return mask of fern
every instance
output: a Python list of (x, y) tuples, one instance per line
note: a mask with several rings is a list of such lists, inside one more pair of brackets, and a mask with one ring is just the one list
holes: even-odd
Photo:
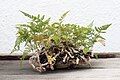
[(99, 33), (106, 33), (104, 31), (108, 29), (108, 27), (112, 24), (106, 24), (108, 25), (104, 25), (99, 27), (95, 27), (95, 30)]
[(95, 27), (95, 30), (93, 27), (93, 21), (86, 27), (75, 24), (67, 24), (63, 23), (65, 17), (68, 13), (70, 11), (65, 12), (60, 18), (58, 22), (52, 22), (50, 25), (50, 18), (45, 19), (45, 15), (40, 16), (39, 13), (37, 16), (31, 15), (25, 12), (21, 11), (20, 12), (22, 13), (27, 17), (31, 19), (31, 21), (30, 21), (25, 24), (19, 24), (17, 27), (18, 32), (16, 33), (17, 37), (14, 48), (12, 51), (12, 52), (16, 51), (21, 50), (20, 48), (23, 43), (25, 47), (25, 51), (24, 49), (23, 54), (21, 60), (25, 60), (24, 59), (28, 53), (34, 51), (32, 50), (37, 50), (39, 49), (41, 44), (44, 44), (44, 47), (47, 49), (52, 45), (51, 40), (53, 40), (55, 45), (60, 46), (64, 44), (61, 42), (65, 42), (68, 47), (71, 44), (75, 45), (76, 48), (82, 47), (82, 49), (85, 55), (86, 54), (91, 50), (95, 42), (98, 42), (96, 41), (103, 43), (103, 38), (104, 40), (106, 39), (101, 36), (101, 33), (105, 33), (105, 32), (111, 24), (104, 25), (99, 27)]
[(26, 17), (28, 17), (34, 21), (37, 21), (35, 20), (40, 21), (42, 20), (39, 19), (40, 15), (37, 16), (39, 17), (37, 17), (33, 15), (31, 15), (22, 11), (19, 12), (23, 13)]
[(60, 21), (60, 25), (61, 24), (66, 16), (69, 12), (68, 10), (67, 12), (66, 12), (61, 16), (59, 20)]
[(94, 22), (93, 20), (87, 27), (92, 27)]

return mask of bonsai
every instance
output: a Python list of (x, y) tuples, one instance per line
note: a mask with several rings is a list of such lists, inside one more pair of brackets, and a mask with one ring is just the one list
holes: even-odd
[[(90, 67), (90, 63), (89, 60), (93, 54), (92, 51), (92, 49), (94, 45), (94, 43), (99, 42), (103, 44), (105, 47), (105, 41), (104, 43), (105, 38), (100, 35), (107, 32), (105, 32), (111, 24), (103, 25), (99, 27), (93, 27), (93, 20), (89, 25), (85, 26), (81, 26), (77, 24), (65, 23), (64, 24), (64, 19), (66, 15), (67, 15), (69, 11), (65, 12), (60, 18), (59, 20), (54, 22), (50, 22), (50, 18), (45, 19), (45, 15), (40, 15), (38, 14), (37, 16), (31, 15), (22, 11), (19, 11), (22, 13), (29, 18), (30, 18), (30, 21), (24, 24), (19, 24), (17, 27), (17, 31), (18, 29), (16, 38), (17, 36), (15, 43), (14, 48), (11, 53), (16, 52), (14, 51), (22, 51), (22, 55), (21, 60), (22, 62), (28, 54), (29, 53), (33, 53), (29, 60), (30, 65), (36, 70), (40, 72), (43, 72), (47, 70), (48, 69), (54, 70), (56, 68), (75, 68), (76, 65), (79, 66), (83, 64), (88, 64)], [(24, 49), (23, 52), (21, 49), (21, 45), (24, 45)]]

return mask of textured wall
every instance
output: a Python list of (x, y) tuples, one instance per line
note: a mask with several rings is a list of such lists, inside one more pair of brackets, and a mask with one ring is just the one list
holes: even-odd
[(15, 28), (18, 23), (22, 23), (27, 21), (29, 19), (25, 17), (18, 11), (20, 10), (33, 14), (44, 14), (48, 16), (46, 17), (52, 17), (52, 20), (57, 20), (61, 14), (68, 10), (70, 10), (70, 12), (68, 16), (65, 18), (66, 22), (70, 22), (79, 24), (83, 25), (87, 25), (89, 23), (94, 20), (95, 21), (95, 25), (98, 26), (109, 23), (112, 23), (112, 26), (108, 29), (107, 34), (104, 35), (106, 39), (106, 46), (104, 47), (100, 44), (96, 44), (94, 50), (97, 51), (120, 51), (120, 35), (119, 37), (120, 31), (120, 0), (0, 0), (0, 53), (5, 52), (9, 53), (13, 47), (15, 39), (16, 28)]

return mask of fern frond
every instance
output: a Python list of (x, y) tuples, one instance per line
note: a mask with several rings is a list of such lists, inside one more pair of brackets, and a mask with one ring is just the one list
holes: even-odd
[(40, 15), (37, 16), (39, 17), (37, 17), (33, 15), (31, 15), (25, 12), (21, 11), (19, 11), (27, 17), (33, 20), (33, 21), (38, 20), (36, 21), (41, 21), (41, 19), (39, 19)]
[(93, 26), (94, 20), (87, 26), (88, 27), (92, 27)]
[(20, 59), (20, 63), (22, 66), (22, 63), (25, 58), (31, 50), (29, 49), (31, 48), (26, 48), (23, 53), (21, 58)]
[[(18, 26), (26, 27), (30, 27), (30, 25), (26, 24), (18, 24)], [(17, 28), (17, 27), (16, 26), (16, 28)]]
[(108, 27), (112, 24), (106, 24), (108, 25), (104, 25), (99, 27), (95, 27), (95, 30), (99, 33), (106, 33), (104, 31), (108, 29)]
[(61, 24), (63, 21), (63, 20), (69, 12), (68, 10), (67, 12), (66, 12), (61, 16), (59, 20)]

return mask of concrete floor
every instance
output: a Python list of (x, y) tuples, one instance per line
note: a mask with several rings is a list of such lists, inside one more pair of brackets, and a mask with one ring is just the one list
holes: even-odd
[(27, 60), (23, 62), (23, 66), (21, 68), (19, 62), (20, 61), (0, 61), (0, 80), (104, 80), (102, 79), (109, 80), (120, 80), (120, 58), (109, 58), (107, 59), (101, 59), (95, 60), (97, 59), (92, 59), (91, 62), (92, 67), (91, 68), (83, 67), (80, 69), (66, 70), (62, 70), (48, 71), (44, 73), (42, 73), (42, 74), (33, 70), (29, 65)]

